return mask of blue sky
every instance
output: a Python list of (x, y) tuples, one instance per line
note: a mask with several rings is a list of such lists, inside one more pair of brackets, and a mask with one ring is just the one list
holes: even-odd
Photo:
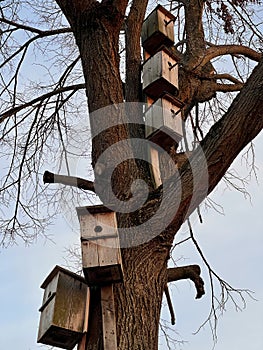
[[(247, 308), (242, 312), (237, 312), (228, 304), (227, 311), (219, 321), (217, 350), (235, 349), (244, 350), (251, 346), (255, 350), (261, 350), (263, 346), (263, 301), (262, 256), (263, 239), (262, 230), (263, 218), (262, 214), (263, 144), (263, 134), (256, 139), (256, 149), (259, 185), (254, 179), (249, 184), (248, 189), (251, 195), (251, 201), (245, 200), (241, 194), (235, 191), (225, 191), (222, 184), (213, 195), (213, 199), (224, 207), (225, 215), (220, 215), (212, 210), (206, 211), (202, 208), (204, 223), (200, 224), (197, 219), (193, 219), (193, 228), (204, 253), (218, 274), (237, 288), (249, 288), (255, 292), (254, 296), (258, 301), (247, 299)], [(40, 285), (55, 265), (65, 265), (65, 247), (74, 243), (78, 244), (79, 238), (77, 232), (73, 232), (65, 220), (62, 218), (50, 229), (54, 242), (39, 239), (37, 243), (29, 247), (21, 245), (0, 250), (0, 275), (1, 279), (0, 298), (0, 350), (34, 350), (47, 348), (36, 343), (39, 315), (38, 309), (42, 302), (42, 292)], [(178, 247), (174, 256), (178, 261), (178, 265), (199, 263), (202, 268), (205, 281), (207, 294), (200, 300), (195, 300), (195, 291), (193, 285), (187, 281), (178, 282), (170, 289), (173, 300), (177, 321), (174, 330), (178, 339), (188, 341), (182, 348), (188, 350), (212, 350), (213, 344), (208, 325), (196, 335), (192, 335), (208, 315), (210, 303), (207, 275), (201, 261), (192, 245), (186, 244)], [(241, 165), (240, 158), (234, 163), (241, 173), (246, 174), (248, 169)], [(187, 232), (185, 226), (179, 234), (178, 239), (186, 238)], [(160, 350), (166, 350), (165, 340), (161, 338)], [(165, 308), (162, 315), (169, 320), (169, 315)]]

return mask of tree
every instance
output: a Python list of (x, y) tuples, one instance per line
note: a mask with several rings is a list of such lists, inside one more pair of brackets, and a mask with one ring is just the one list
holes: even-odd
[[(172, 148), (167, 153), (179, 165), (179, 157), (184, 159), (178, 171), (174, 171), (161, 187), (155, 188), (150, 175), (150, 168), (146, 162), (130, 157), (123, 158), (123, 152), (136, 152), (132, 142), (127, 142), (129, 148), (120, 148), (118, 153), (111, 146), (124, 140), (144, 138), (143, 119), (139, 104), (132, 105), (126, 110), (116, 107), (124, 102), (141, 102), (141, 51), (140, 38), (142, 23), (151, 6), (146, 0), (101, 0), (60, 0), (32, 5), (22, 1), (18, 3), (11, 1), (1, 1), (1, 49), (3, 56), (1, 79), (2, 83), (1, 141), (5, 150), (1, 155), (7, 163), (6, 150), (11, 154), (7, 172), (2, 181), (1, 196), (3, 203), (12, 202), (15, 208), (8, 209), (7, 219), (2, 219), (3, 231), (1, 245), (11, 244), (18, 234), (27, 242), (32, 242), (35, 233), (29, 230), (35, 225), (38, 230), (44, 230), (44, 222), (37, 214), (42, 201), (53, 202), (52, 194), (41, 188), (38, 175), (45, 153), (52, 151), (52, 141), (60, 145), (62, 155), (67, 153), (65, 143), (73, 117), (82, 110), (81, 102), (86, 99), (79, 91), (83, 88), (87, 97), (92, 133), (92, 160), (96, 189), (102, 201), (107, 204), (112, 190), (117, 198), (126, 203), (138, 203), (141, 199), (141, 187), (131, 191), (134, 180), (141, 179), (148, 184), (150, 192), (144, 204), (134, 212), (118, 213), (118, 226), (122, 229), (125, 246), (122, 250), (124, 273), (124, 284), (115, 284), (114, 291), (116, 304), (118, 349), (156, 349), (162, 297), (167, 281), (178, 279), (182, 270), (185, 278), (192, 278), (200, 289), (200, 272), (198, 268), (167, 271), (167, 263), (175, 235), (182, 224), (216, 186), (223, 177), (238, 154), (253, 140), (263, 127), (262, 106), (263, 64), (262, 55), (258, 47), (262, 42), (260, 24), (255, 11), (257, 4), (253, 1), (199, 1), (193, 0), (164, 2), (176, 16), (177, 42), (171, 50), (179, 57), (179, 98), (184, 104), (184, 120), (192, 125), (193, 148), (186, 143), (183, 155)], [(46, 85), (25, 79), (21, 72), (28, 53), (32, 58), (33, 52), (50, 79)], [(87, 349), (101, 349), (101, 330), (97, 296), (95, 292), (92, 301), (94, 316)], [(126, 234), (131, 227), (137, 227), (151, 218), (151, 230), (158, 232), (155, 236), (139, 245), (146, 232), (138, 232), (130, 237)], [(108, 163), (100, 164), (101, 157), (107, 149), (109, 153), (107, 161), (116, 157), (121, 163), (112, 171), (111, 186), (104, 186), (108, 171)], [(98, 111), (109, 106), (111, 120), (117, 121), (113, 126), (96, 134), (99, 123), (103, 123), (103, 116)], [(125, 82), (121, 80), (120, 45), (125, 45)], [(94, 192), (94, 182), (81, 180), (76, 185)], [(236, 95), (228, 108), (221, 93), (232, 93)], [(164, 211), (171, 219), (164, 229), (161, 225)], [(226, 65), (219, 65), (220, 57), (230, 57)], [(24, 186), (30, 196), (30, 201), (23, 199)], [(46, 173), (45, 182), (53, 182), (52, 175)], [(48, 58), (53, 64), (48, 66), (45, 49), (50, 51)], [(56, 180), (72, 184), (69, 178)], [(35, 177), (32, 187), (26, 183)], [(34, 12), (37, 19), (27, 19)], [(37, 193), (38, 202), (33, 203)], [(175, 201), (179, 207), (174, 211)], [(165, 208), (158, 212), (162, 204)], [(192, 233), (192, 241), (197, 244)], [(24, 74), (30, 74), (25, 68)]]

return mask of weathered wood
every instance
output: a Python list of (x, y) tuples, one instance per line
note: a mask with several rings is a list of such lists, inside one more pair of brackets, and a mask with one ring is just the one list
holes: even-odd
[(100, 285), (122, 281), (122, 265), (119, 240), (116, 217), (115, 213), (111, 211), (103, 206), (94, 206), (92, 207), (87, 207), (77, 208), (80, 222), (81, 234), (82, 259), (83, 269), (88, 285)]
[(116, 322), (115, 307), (114, 302), (113, 285), (109, 285), (101, 288), (101, 302), (102, 314), (103, 330), (103, 334), (104, 350), (116, 350), (117, 348), (117, 341)]
[(162, 183), (162, 181), (160, 172), (159, 153), (157, 149), (155, 147), (149, 146), (149, 150), (150, 162), (152, 166), (153, 167), (151, 167), (153, 179), (154, 177), (155, 187), (158, 188)]
[(143, 23), (141, 36), (142, 40), (142, 45), (145, 50), (151, 55), (155, 54), (159, 47), (163, 45), (170, 46), (174, 45), (174, 24), (175, 18), (173, 14), (172, 14), (159, 4), (148, 16)]
[(85, 332), (82, 337), (78, 345), (77, 350), (86, 350), (86, 345), (87, 333)]
[(164, 149), (169, 149), (173, 145), (177, 143), (178, 144), (181, 139), (183, 135), (182, 126), (181, 109), (183, 105), (179, 100), (169, 94), (165, 94), (162, 98), (158, 99), (145, 113), (146, 133), (146, 138), (157, 144)]
[(178, 62), (176, 57), (174, 56), (164, 47), (161, 51), (157, 52), (154, 56), (150, 57), (143, 65), (143, 89), (146, 94), (156, 100), (165, 92), (176, 94), (178, 91)]
[(88, 295), (87, 296), (85, 309), (85, 313), (83, 329), (83, 334), (81, 339), (78, 345), (78, 350), (86, 350), (87, 333), (88, 329), (89, 312), (90, 308), (90, 290), (88, 287), (87, 291)]
[(40, 309), (41, 313), (38, 337), (38, 342), (44, 344), (59, 347), (66, 349), (73, 349), (74, 347), (80, 339), (84, 330), (85, 318), (85, 313), (89, 311), (86, 308), (89, 296), (88, 289), (84, 278), (58, 266), (56, 266), (46, 279), (42, 285), (41, 288), (45, 289), (44, 293), (42, 306)]

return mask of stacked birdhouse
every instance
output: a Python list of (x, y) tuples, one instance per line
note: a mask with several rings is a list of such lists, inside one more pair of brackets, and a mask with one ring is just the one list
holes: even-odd
[(174, 43), (174, 25), (175, 17), (159, 4), (149, 15), (144, 21), (141, 35), (145, 61), (143, 65), (143, 89), (148, 107), (145, 112), (146, 138), (153, 142), (149, 150), (155, 183), (157, 187), (162, 183), (159, 164), (160, 150), (168, 150), (173, 146), (177, 147), (183, 135), (182, 130), (182, 126), (181, 111), (184, 104), (175, 97), (178, 93), (178, 59), (169, 49)]
[[(114, 350), (117, 349), (116, 319), (114, 302), (113, 283), (121, 282), (123, 278), (121, 252), (116, 217), (116, 213), (102, 205), (95, 205), (97, 206), (81, 207), (77, 208), (77, 213), (79, 217), (81, 236), (82, 265), (86, 281), (89, 286), (100, 286), (102, 316), (103, 338), (104, 349)], [(83, 349), (86, 349), (84, 344)]]
[(77, 211), (80, 223), (82, 259), (83, 271), (87, 282), (89, 286), (98, 285), (106, 285), (122, 281), (122, 265), (119, 240), (116, 217), (116, 213), (112, 211), (108, 208), (102, 205), (95, 205), (97, 206), (81, 207), (77, 208)]
[(38, 342), (44, 344), (71, 350), (78, 343), (78, 350), (82, 350), (86, 349), (86, 336), (88, 328), (88, 323), (90, 300), (89, 287), (96, 286), (101, 299), (102, 321), (104, 345), (104, 349), (117, 349), (116, 325), (116, 321), (113, 290), (113, 284), (122, 281), (123, 277), (121, 256), (119, 238), (117, 226), (116, 213), (101, 204), (96, 206), (82, 207), (77, 208), (77, 212), (80, 224), (81, 238), (82, 264), (85, 278), (58, 266), (55, 267), (45, 280), (41, 286), (44, 290), (43, 302), (39, 311), (41, 312), (38, 336)]
[(89, 289), (84, 278), (61, 267), (56, 266), (45, 280), (41, 286), (44, 290), (43, 302), (41, 308), (38, 310), (41, 312), (38, 336), (38, 343), (54, 346), (65, 349), (72, 350), (80, 340), (84, 332), (87, 332), (89, 305)]

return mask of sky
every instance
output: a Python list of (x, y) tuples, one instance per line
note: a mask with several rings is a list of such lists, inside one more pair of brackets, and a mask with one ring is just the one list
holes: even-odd
[[(229, 301), (223, 316), (219, 318), (218, 333), (218, 341), (214, 349), (219, 350), (233, 349), (246, 350), (251, 346), (255, 350), (261, 350), (263, 346), (263, 291), (262, 268), (262, 251), (263, 241), (262, 228), (263, 220), (262, 211), (263, 151), (263, 134), (255, 140), (256, 150), (256, 164), (258, 168), (258, 184), (253, 178), (247, 187), (252, 199), (245, 200), (239, 192), (226, 190), (224, 185), (220, 185), (213, 195), (213, 200), (224, 207), (224, 215), (219, 214), (213, 210), (206, 211), (204, 207), (201, 208), (203, 219), (202, 225), (194, 216), (192, 222), (194, 233), (207, 259), (218, 274), (234, 286), (238, 288), (247, 288), (253, 290), (256, 301), (248, 298), (246, 309), (241, 312), (236, 312)], [(36, 343), (39, 320), (39, 314), (38, 310), (42, 302), (43, 292), (40, 288), (41, 284), (55, 265), (65, 266), (66, 247), (73, 244), (79, 244), (79, 237), (77, 232), (72, 230), (65, 218), (61, 217), (49, 230), (53, 237), (53, 242), (40, 239), (34, 244), (28, 247), (21, 245), (15, 246), (0, 250), (0, 276), (1, 280), (0, 297), (0, 350), (28, 350), (47, 349), (47, 347)], [(189, 281), (176, 282), (170, 289), (176, 315), (176, 326), (171, 326), (173, 330), (172, 335), (179, 341), (185, 341), (184, 345), (177, 347), (186, 350), (209, 350), (213, 348), (213, 343), (210, 330), (208, 325), (196, 335), (192, 335), (208, 316), (210, 305), (210, 294), (207, 273), (203, 264), (195, 249), (191, 244), (186, 243), (177, 247), (173, 254), (178, 266), (189, 264), (200, 264), (205, 282), (206, 295), (201, 300), (195, 300), (195, 288)], [(239, 157), (235, 162), (235, 166), (243, 175), (247, 175), (247, 170)], [(177, 241), (186, 238), (188, 233), (185, 225), (178, 234)], [(160, 334), (160, 350), (168, 349), (162, 334)], [(161, 318), (171, 319), (165, 306)]]

